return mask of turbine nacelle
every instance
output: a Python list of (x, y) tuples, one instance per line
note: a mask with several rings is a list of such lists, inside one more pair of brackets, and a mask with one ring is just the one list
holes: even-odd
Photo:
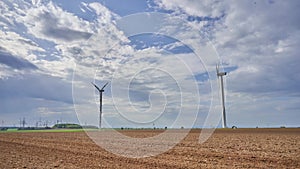
[(223, 76), (227, 75), (227, 72), (218, 72), (217, 75), (219, 76)]
[(223, 76), (227, 75), (227, 72), (220, 72), (219, 69), (219, 64), (216, 65), (217, 76), (220, 77), (218, 76)]

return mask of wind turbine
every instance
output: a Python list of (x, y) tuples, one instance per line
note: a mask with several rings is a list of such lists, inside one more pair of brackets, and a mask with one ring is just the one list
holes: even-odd
[(224, 90), (223, 77), (223, 76), (227, 75), (227, 72), (220, 72), (219, 69), (219, 63), (218, 65), (217, 63), (216, 68), (218, 79), (220, 76), (221, 90), (222, 103), (222, 107), (223, 123), (223, 128), (227, 128), (226, 119), (225, 104)]
[(99, 127), (101, 130), (102, 115), (102, 93), (104, 92), (104, 88), (107, 86), (108, 82), (100, 89), (97, 85), (92, 82), (91, 82), (94, 87), (99, 91), (100, 99), (99, 97), (100, 101), (100, 107), (99, 122)]

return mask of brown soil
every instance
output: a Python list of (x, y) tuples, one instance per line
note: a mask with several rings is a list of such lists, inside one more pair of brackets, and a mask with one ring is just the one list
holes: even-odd
[[(294, 168), (300, 168), (300, 129), (229, 129), (223, 130), (221, 129), (216, 131), (205, 143), (199, 145), (198, 140), (200, 130), (192, 130), (188, 136), (180, 143), (172, 149), (158, 156), (137, 159), (118, 156), (106, 151), (94, 143), (84, 132), (70, 133), (0, 133), (0, 168), (6, 169), (11, 168), (96, 168), (198, 168)], [(148, 137), (157, 134), (162, 131), (151, 131), (134, 130), (130, 131), (120, 131), (129, 136), (136, 137)]]

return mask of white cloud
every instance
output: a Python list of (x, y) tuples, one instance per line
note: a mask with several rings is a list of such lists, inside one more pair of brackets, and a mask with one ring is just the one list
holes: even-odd
[[(216, 55), (215, 51), (199, 33), (198, 31), (185, 22), (180, 18), (168, 17), (159, 15), (142, 15), (136, 16), (130, 16), (121, 21), (118, 21), (118, 27), (128, 36), (139, 35), (150, 32), (157, 33), (177, 39), (182, 44), (189, 45), (198, 52), (202, 56), (197, 56), (193, 53), (176, 54), (165, 51), (165, 47), (146, 47), (143, 49), (135, 49), (126, 43), (118, 44), (114, 46), (105, 54), (105, 58), (94, 58), (98, 61), (97, 71), (93, 71), (93, 58), (88, 58), (92, 62), (85, 62), (89, 63), (90, 67), (81, 66), (76, 69), (75, 82), (73, 88), (74, 95), (76, 102), (76, 109), (80, 118), (87, 120), (84, 111), (95, 112), (94, 117), (97, 115), (97, 105), (94, 101), (94, 109), (90, 101), (93, 94), (92, 86), (88, 82), (95, 78), (98, 83), (104, 83), (104, 81), (110, 81), (111, 90), (105, 98), (109, 100), (105, 105), (105, 110), (104, 117), (114, 122), (119, 120), (124, 121), (120, 113), (130, 120), (141, 123), (150, 122), (163, 112), (163, 115), (156, 121), (161, 125), (167, 124), (168, 126), (179, 127), (183, 125), (191, 127), (192, 121), (196, 119), (195, 115), (198, 113), (199, 98), (197, 94), (199, 83), (193, 80), (194, 76), (205, 73), (206, 69), (215, 71)], [(103, 45), (95, 45), (92, 49), (91, 45), (86, 45), (87, 51), (91, 53), (99, 53), (100, 57), (103, 52)], [(86, 44), (96, 44), (102, 35), (97, 34)], [(210, 91), (200, 91), (206, 94), (208, 99), (201, 99), (210, 105)], [(136, 24), (148, 24), (156, 21), (156, 24), (147, 26), (135, 27)], [(152, 92), (159, 90), (155, 100), (150, 98)], [(89, 56), (87, 54), (79, 55), (79, 57)], [(204, 67), (203, 62), (210, 63)], [(96, 76), (88, 78), (88, 74)], [(83, 79), (88, 83), (80, 83)], [(181, 117), (179, 117), (180, 108), (182, 112)], [(183, 32), (189, 30), (189, 35)], [(129, 125), (142, 125), (130, 123)], [(126, 38), (123, 42), (129, 42)], [(202, 46), (198, 49), (194, 46)], [(209, 82), (205, 87), (210, 86)], [(109, 99), (111, 96), (115, 100)], [(95, 121), (93, 117), (89, 119)], [(202, 90), (204, 84), (202, 84), (201, 89)], [(135, 20), (130, 17), (139, 19)], [(178, 118), (175, 125), (176, 118)]]
[[(222, 59), (226, 63), (226, 67), (237, 67), (224, 79), (227, 79), (228, 105), (233, 104), (230, 113), (237, 113), (236, 119), (245, 117), (251, 123), (257, 119), (249, 120), (251, 116), (246, 116), (246, 114), (252, 114), (262, 112), (266, 115), (260, 123), (267, 120), (267, 114), (272, 112), (267, 110), (275, 105), (285, 105), (284, 101), (277, 101), (287, 99), (291, 102), (299, 101), (299, 90), (297, 86), (299, 83), (300, 77), (298, 73), (300, 70), (296, 63), (299, 63), (299, 54), (298, 47), (300, 43), (299, 38), (300, 34), (299, 29), (300, 25), (298, 21), (300, 13), (298, 9), (299, 5), (299, 1), (253, 1), (249, 0), (239, 1), (173, 1), (157, 0), (158, 6), (168, 10), (174, 10), (177, 15), (187, 19), (187, 16), (207, 17), (211, 17), (211, 20), (200, 21), (201, 19), (191, 22), (192, 25), (200, 30), (208, 36), (215, 46)], [(251, 99), (245, 104), (242, 100), (248, 98), (267, 97), (268, 105), (259, 104), (259, 102)], [(285, 111), (287, 116), (293, 116), (296, 111), (290, 111), (288, 107), (281, 106), (281, 111)], [(232, 95), (239, 95), (239, 97), (229, 97)], [(279, 109), (271, 109), (276, 113)], [(277, 114), (284, 119), (283, 114)], [(190, 34), (190, 32), (182, 32), (185, 34)], [(273, 122), (269, 125), (274, 125), (277, 123)], [(278, 123), (279, 119), (274, 119)], [(238, 111), (246, 111), (241, 113)], [(246, 124), (244, 120), (242, 123)]]
[[(169, 122), (174, 118), (180, 101), (177, 98), (178, 83), (185, 102), (184, 108), (187, 114), (193, 110), (188, 108), (198, 105), (193, 86), (193, 75), (204, 76), (205, 72), (214, 73), (215, 65), (218, 60), (216, 52), (210, 43), (214, 45), (228, 68), (237, 67), (227, 76), (228, 104), (246, 105), (240, 99), (246, 97), (254, 98), (262, 96), (270, 97), (292, 96), (288, 99), (293, 102), (298, 99), (299, 93), (298, 87), (300, 77), (296, 72), (300, 71), (297, 64), (299, 60), (297, 48), (300, 42), (300, 37), (298, 18), (299, 14), (296, 1), (275, 1), (271, 3), (267, 1), (199, 1), (195, 0), (179, 1), (156, 0), (158, 7), (175, 11), (167, 17), (158, 14), (139, 15), (128, 20), (124, 19), (122, 23), (115, 21), (121, 18), (99, 3), (79, 3), (78, 11), (94, 13), (96, 17), (92, 20), (85, 20), (50, 1), (46, 2), (32, 1), (35, 5), (25, 2), (16, 3), (5, 1), (0, 2), (1, 15), (0, 20), (0, 45), (3, 50), (18, 58), (23, 58), (39, 68), (36, 73), (58, 77), (68, 83), (72, 78), (73, 68), (76, 64), (73, 86), (79, 109), (78, 113), (83, 123), (92, 120), (94, 124), (97, 114), (97, 106), (93, 100), (93, 89), (89, 82), (95, 80), (99, 83), (110, 80), (115, 74), (114, 92), (121, 92), (115, 98), (120, 109), (128, 113), (134, 109), (128, 106), (130, 101), (124, 92), (127, 88), (126, 83), (131, 79), (132, 93), (136, 92), (132, 106), (138, 110), (144, 111), (140, 116), (128, 115), (136, 120), (146, 121), (153, 118), (164, 104), (165, 97), (170, 100), (168, 110), (163, 118)], [(127, 37), (135, 34), (152, 32), (165, 35), (180, 41), (161, 47), (147, 47), (141, 50), (134, 49)], [(215, 83), (215, 77), (210, 77), (212, 81), (203, 80), (197, 82), (201, 95), (201, 100), (208, 104), (200, 106), (207, 109), (211, 96), (211, 83)], [(107, 119), (118, 121), (119, 117), (111, 99), (111, 92), (107, 91), (105, 103), (107, 112)], [(1, 64), (0, 78), (13, 77), (20, 74), (26, 78), (28, 72), (23, 72), (19, 70), (12, 70), (9, 66)], [(189, 53), (173, 54), (167, 54), (169, 49), (177, 48), (183, 44), (191, 47), (199, 56)], [(249, 110), (266, 110), (265, 106), (261, 105), (256, 108), (248, 104)], [(289, 106), (281, 106), (273, 111), (288, 110)], [(153, 114), (149, 116), (144, 112), (152, 107)], [(190, 16), (195, 17), (194, 21), (182, 22)], [(270, 105), (283, 102), (268, 101)], [(232, 113), (236, 113), (241, 106), (237, 106)], [(151, 100), (150, 93), (155, 91)], [(253, 104), (257, 101), (249, 99)], [(92, 115), (89, 119), (85, 115)], [(52, 109), (48, 112), (57, 112)], [(151, 107), (155, 104), (160, 106)]]
[[(205, 6), (205, 9), (210, 9), (206, 6), (210, 3), (210, 7), (215, 11), (220, 11), (214, 13), (222, 13), (224, 16), (216, 20), (207, 21), (216, 25), (206, 32), (213, 42), (224, 61), (231, 66), (238, 66), (238, 69), (229, 77), (238, 84), (241, 80), (237, 77), (243, 77), (244, 82), (251, 81), (257, 81), (263, 84), (262, 77), (276, 82), (271, 85), (280, 85), (282, 79), (286, 79), (286, 75), (290, 73), (291, 75), (299, 70), (293, 63), (298, 61), (297, 52), (295, 52), (296, 46), (299, 45), (299, 24), (296, 20), (300, 14), (296, 8), (298, 2), (284, 1), (275, 1), (271, 3), (270, 1), (260, 1), (256, 2), (250, 1), (219, 2), (215, 1), (206, 2), (184, 1), (156, 1), (160, 6), (169, 9), (184, 11), (187, 15), (204, 16), (214, 16), (209, 13), (202, 14), (201, 7), (198, 13), (196, 9), (200, 6)], [(204, 29), (202, 25), (197, 22), (191, 23), (200, 29)], [(283, 68), (289, 64), (289, 70)], [(263, 86), (258, 85), (254, 90), (258, 89)], [(240, 84), (240, 89), (246, 86)], [(190, 34), (188, 31), (183, 34)], [(246, 69), (251, 67), (251, 69)]]
[[(103, 54), (112, 47), (116, 45), (120, 46), (120, 42), (128, 40), (116, 27), (113, 20), (119, 17), (97, 2), (86, 5), (89, 9), (96, 12), (97, 16), (97, 20), (85, 21), (74, 14), (66, 11), (51, 1), (49, 2), (41, 2), (37, 5), (33, 6), (27, 3), (13, 3), (18, 5), (14, 6), (7, 2), (2, 2), (3, 16), (0, 23), (4, 25), (6, 30), (1, 31), (0, 45), (6, 48), (4, 49), (16, 56), (26, 58), (38, 66), (41, 72), (66, 79), (72, 75), (72, 70), (74, 67), (74, 63), (89, 67), (98, 65), (99, 61), (106, 65)], [(17, 24), (23, 26), (17, 29)], [(86, 75), (93, 72), (82, 73)], [(93, 53), (97, 51), (101, 53)], [(12, 8), (15, 10), (10, 10)], [(92, 35), (93, 37), (89, 39)]]
[(163, 8), (169, 10), (173, 10), (177, 12), (181, 11), (193, 16), (208, 17), (219, 17), (223, 14), (224, 10), (226, 7), (226, 3), (220, 2), (222, 1), (202, 0), (200, 2), (197, 0), (171, 0), (173, 1), (165, 0), (155, 0), (155, 1), (160, 8)]
[(50, 1), (49, 3), (35, 8), (30, 8), (25, 12), (28, 13), (24, 16), (19, 16), (17, 20), (23, 23), (27, 27), (28, 33), (40, 39), (44, 39), (53, 42), (57, 44), (62, 44), (66, 45), (71, 43), (89, 38), (93, 32), (92, 27), (93, 29), (93, 24), (90, 23), (81, 19), (75, 15), (67, 12)]
[[(133, 50), (131, 47), (130, 50), (112, 50), (112, 52), (121, 58), (124, 56), (122, 60), (115, 59), (106, 61), (106, 63), (112, 62), (113, 65), (117, 65), (116, 69), (111, 69), (111, 72), (105, 72), (104, 67), (100, 67), (98, 72), (95, 74), (95, 78), (101, 82), (108, 80), (110, 81), (111, 91), (106, 90), (109, 94), (104, 96), (105, 100), (104, 107), (105, 112), (104, 116), (109, 122), (113, 121), (111, 125), (124, 117), (138, 123), (123, 123), (129, 125), (141, 125), (144, 123), (151, 124), (148, 122), (154, 122), (158, 125), (164, 125), (178, 127), (184, 124), (187, 126), (192, 125), (191, 121), (195, 120), (195, 116), (198, 112), (197, 108), (200, 101), (197, 95), (199, 84), (192, 78), (197, 74), (204, 73), (205, 69), (201, 66), (201, 62), (198, 57), (193, 54), (172, 54), (164, 53), (163, 49), (151, 47), (140, 50)], [(73, 92), (76, 102), (76, 109), (79, 116), (87, 121), (87, 118), (84, 112), (88, 110), (90, 112), (95, 112), (93, 116), (94, 118), (97, 114), (98, 95), (95, 102), (90, 102), (92, 96), (94, 91), (92, 85), (88, 82), (93, 80), (91, 76), (84, 79), (88, 83), (83, 84), (80, 77), (75, 76), (75, 80)], [(175, 125), (174, 122), (178, 115), (181, 109), (185, 120), (180, 119)], [(82, 73), (87, 71), (85, 67), (77, 68), (79, 76), (82, 76)], [(201, 91), (201, 93), (210, 93), (206, 91)], [(89, 120), (96, 122), (93, 118)], [(162, 115), (158, 120), (155, 119)]]
[(34, 61), (34, 58), (32, 58), (32, 52), (30, 51), (37, 51), (44, 52), (44, 49), (40, 48), (37, 44), (29, 39), (25, 38), (19, 34), (16, 33), (11, 31), (1, 31), (0, 29), (0, 45), (2, 49), (12, 54), (13, 55), (21, 57), (27, 59), (31, 61)]

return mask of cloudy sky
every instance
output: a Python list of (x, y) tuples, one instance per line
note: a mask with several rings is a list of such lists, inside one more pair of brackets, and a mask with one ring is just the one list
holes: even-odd
[(183, 0), (128, 0), (124, 1), (112, 0), (0, 0), (0, 126), (19, 126), (20, 118), (26, 118), (28, 125), (35, 126), (38, 121), (54, 124), (58, 119), (64, 122), (79, 122), (83, 124), (98, 125), (99, 95), (90, 82), (96, 83), (100, 87), (108, 82), (103, 98), (104, 127), (181, 127), (221, 127), (219, 83), (214, 65), (221, 63), (223, 69), (229, 73), (225, 78), (227, 118), (228, 126), (249, 127), (270, 127), (287, 126), (296, 127), (300, 126), (300, 91), (299, 87), (300, 79), (299, 55), (300, 37), (299, 9), (300, 1), (290, 0), (243, 0), (239, 1)]

